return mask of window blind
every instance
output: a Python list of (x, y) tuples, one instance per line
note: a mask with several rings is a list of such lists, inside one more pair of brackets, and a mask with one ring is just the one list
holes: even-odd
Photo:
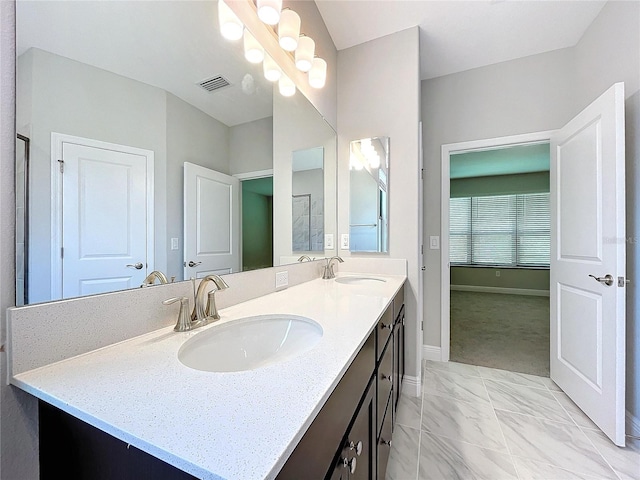
[(537, 266), (549, 266), (550, 244), (549, 193), (450, 198), (450, 260), (451, 264), (466, 265)]

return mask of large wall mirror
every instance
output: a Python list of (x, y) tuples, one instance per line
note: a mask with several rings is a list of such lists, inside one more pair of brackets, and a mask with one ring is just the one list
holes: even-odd
[[(17, 265), (22, 264), (17, 303), (33, 303), (139, 287), (146, 276), (156, 269), (177, 282), (212, 273), (222, 274), (295, 262), (301, 256), (293, 242), (295, 164), (300, 152), (322, 152), (322, 167), (314, 173), (322, 176), (311, 201), (318, 201), (309, 251), (319, 257), (335, 255), (335, 250), (325, 251), (322, 235), (336, 232), (336, 133), (301, 93), (284, 99), (263, 76), (262, 65), (245, 61), (241, 42), (228, 42), (219, 35), (216, 2), (59, 1), (49, 2), (19, 0), (17, 4), (17, 133), (28, 142), (28, 211), (24, 249), (18, 249)], [(244, 229), (259, 242), (243, 242)], [(248, 191), (264, 198), (250, 197)]]
[(350, 252), (372, 252), (387, 253), (389, 248), (388, 207), (389, 156), (389, 137), (373, 137), (350, 142), (350, 173), (349, 177), (350, 193), (350, 213), (349, 238)]

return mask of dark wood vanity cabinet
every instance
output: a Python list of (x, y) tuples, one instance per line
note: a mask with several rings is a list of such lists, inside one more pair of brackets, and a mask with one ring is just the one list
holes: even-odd
[[(404, 371), (404, 292), (402, 287), (379, 321), (359, 352), (277, 476), (278, 480), (296, 479), (365, 480), (384, 479), (391, 446), (391, 438), (400, 388)], [(42, 401), (39, 404), (40, 469), (42, 479), (55, 478), (72, 478), (98, 480), (151, 478), (158, 479), (190, 479), (194, 477)]]

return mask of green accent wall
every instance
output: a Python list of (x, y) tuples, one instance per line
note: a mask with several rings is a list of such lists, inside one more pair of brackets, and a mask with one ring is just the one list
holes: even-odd
[(466, 197), (534, 193), (546, 193), (550, 191), (549, 171), (541, 172), (520, 174), (489, 176), (453, 179), (450, 182), (450, 198)]
[[(486, 267), (455, 267), (451, 266), (451, 285), (461, 285), (491, 287), (526, 289), (548, 291), (550, 287), (549, 269), (537, 269)], [(500, 277), (496, 276), (496, 271), (500, 271)]]
[(273, 196), (265, 195), (244, 188), (245, 181), (243, 182), (242, 199), (242, 240), (243, 246), (242, 271), (251, 270), (273, 266)]

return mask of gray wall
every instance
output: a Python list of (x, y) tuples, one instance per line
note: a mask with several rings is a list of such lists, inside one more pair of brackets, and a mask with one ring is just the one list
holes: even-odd
[(451, 179), (450, 184), (450, 198), (476, 196), (507, 195), (512, 194), (538, 193), (549, 192), (549, 172), (537, 172), (533, 173), (505, 175)]
[(15, 4), (11, 1), (0, 1), (0, 226), (0, 306), (0, 377), (3, 381), (0, 385), (0, 479), (33, 479), (39, 477), (37, 427), (37, 404), (32, 397), (18, 389), (6, 385), (4, 381), (7, 375), (6, 336), (6, 309), (15, 303), (14, 264), (15, 249), (14, 244), (14, 155), (16, 138), (15, 119)]
[(266, 170), (273, 169), (273, 117), (266, 118), (230, 127), (229, 146), (229, 166), (230, 174), (235, 174)]
[[(406, 258), (408, 262), (408, 282), (405, 288), (405, 298), (407, 317), (407, 375), (420, 379), (421, 364), (416, 361), (423, 340), (415, 335), (420, 331), (418, 317), (421, 297), (419, 273), (419, 223), (418, 212), (419, 182), (419, 150), (418, 129), (420, 117), (419, 42), (419, 29), (415, 27), (340, 51), (338, 55), (338, 203), (341, 207), (338, 213), (338, 233), (349, 233), (349, 141), (378, 136), (390, 136), (389, 199), (390, 250), (388, 256), (394, 258)], [(338, 250), (340, 256), (356, 255), (344, 250)], [(368, 254), (358, 254), (360, 258)]]
[[(422, 82), (423, 142), (426, 173), (424, 206), (425, 210), (425, 235), (440, 235), (440, 194), (441, 168), (440, 147), (444, 144), (556, 129), (562, 126), (615, 82), (624, 81), (626, 90), (627, 214), (627, 276), (633, 280), (640, 271), (639, 239), (640, 235), (640, 220), (638, 210), (640, 175), (640, 137), (639, 131), (640, 117), (640, 3), (609, 1), (577, 45), (573, 47), (446, 76)], [(627, 408), (636, 418), (640, 416), (640, 380), (637, 375), (640, 368), (640, 325), (637, 317), (640, 310), (640, 299), (635, 281), (627, 290)], [(440, 346), (440, 250), (427, 250), (427, 272), (424, 291), (425, 305), (424, 344)]]
[(175, 96), (166, 92), (166, 195), (167, 199), (166, 212), (166, 225), (165, 244), (170, 245), (170, 238), (179, 238), (179, 250), (170, 250), (167, 246), (167, 267), (164, 271), (169, 277), (174, 276), (178, 279), (183, 279), (183, 194), (184, 162), (189, 162), (227, 174), (230, 173), (229, 135), (230, 128)]
[[(507, 288), (539, 290), (548, 292), (550, 283), (549, 270), (545, 269), (502, 268), (480, 267), (451, 267), (451, 285)], [(496, 272), (500, 272), (500, 276), (496, 276)]]

